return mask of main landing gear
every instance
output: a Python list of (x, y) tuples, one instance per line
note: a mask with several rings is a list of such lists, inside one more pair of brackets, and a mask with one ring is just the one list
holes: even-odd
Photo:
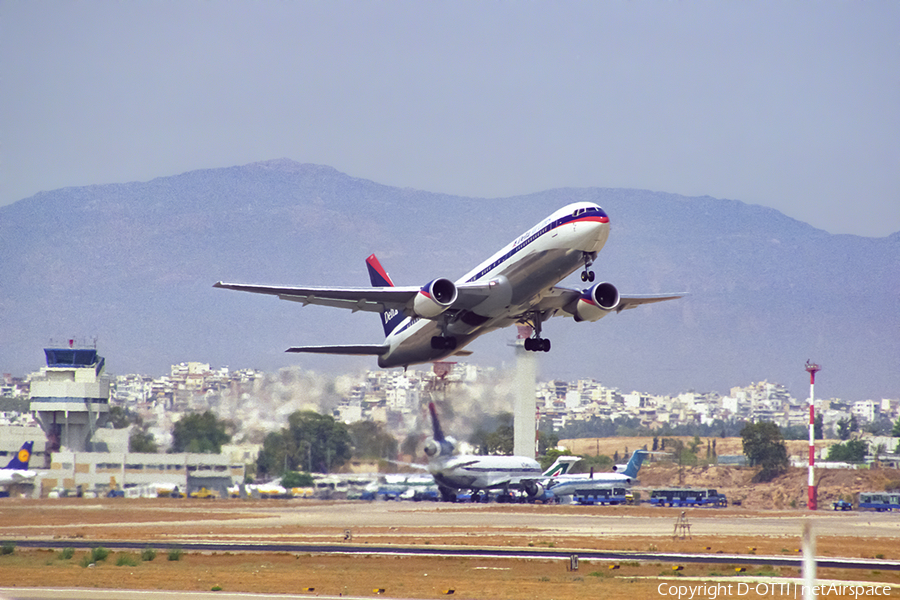
[(524, 340), (524, 347), (526, 351), (539, 352), (549, 352), (551, 348), (551, 344), (550, 340), (541, 337), (542, 321), (542, 314), (536, 311), (531, 314), (531, 319), (525, 322), (533, 327), (533, 336)]
[(594, 256), (593, 254), (585, 252), (583, 255), (585, 265), (585, 269), (581, 274), (581, 280), (584, 282), (592, 282), (595, 280), (595, 276), (594, 272), (589, 269), (593, 262)]
[(526, 351), (539, 351), (548, 352), (551, 347), (551, 343), (549, 339), (541, 338), (529, 338), (524, 341), (524, 347)]

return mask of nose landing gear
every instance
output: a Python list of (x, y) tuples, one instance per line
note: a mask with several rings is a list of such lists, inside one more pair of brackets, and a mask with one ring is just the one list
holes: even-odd
[(592, 264), (595, 256), (594, 254), (585, 252), (583, 256), (585, 267), (581, 274), (581, 280), (584, 282), (592, 282), (595, 280), (595, 276), (594, 272), (590, 270)]

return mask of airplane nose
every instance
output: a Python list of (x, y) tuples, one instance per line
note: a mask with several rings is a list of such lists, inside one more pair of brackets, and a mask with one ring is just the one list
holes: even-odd
[(575, 237), (575, 247), (585, 252), (599, 252), (605, 244), (608, 238), (610, 228), (608, 219), (602, 221), (596, 220), (586, 221), (580, 221), (573, 224)]

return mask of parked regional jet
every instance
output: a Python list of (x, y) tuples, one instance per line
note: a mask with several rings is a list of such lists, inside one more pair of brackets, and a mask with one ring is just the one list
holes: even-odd
[(373, 254), (366, 260), (373, 288), (284, 287), (217, 282), (214, 287), (273, 295), (285, 300), (380, 313), (386, 337), (382, 344), (313, 346), (291, 347), (288, 352), (367, 355), (377, 355), (379, 367), (388, 368), (441, 360), (449, 356), (471, 354), (463, 348), (480, 335), (518, 323), (533, 326), (533, 337), (524, 341), (527, 351), (550, 351), (550, 340), (542, 337), (542, 323), (554, 315), (571, 316), (577, 321), (595, 321), (612, 312), (618, 312), (643, 304), (679, 298), (684, 294), (622, 296), (612, 283), (600, 282), (583, 289), (561, 287), (556, 284), (580, 267), (582, 281), (593, 282), (595, 275), (589, 268), (608, 239), (610, 219), (600, 206), (587, 202), (579, 202), (561, 208), (520, 236), (456, 282), (443, 278), (435, 279), (423, 286), (396, 286)]
[(0, 485), (7, 485), (27, 482), (33, 480), (37, 474), (35, 471), (28, 470), (28, 466), (33, 446), (34, 441), (30, 441), (24, 443), (17, 453), (4, 468), (0, 469)]
[(628, 463), (621, 472), (615, 467), (616, 472), (596, 474), (592, 469), (590, 473), (578, 474), (565, 474), (554, 477), (546, 483), (547, 489), (556, 497), (575, 494), (576, 489), (580, 490), (601, 487), (631, 485), (637, 477), (640, 468), (644, 459), (649, 453), (644, 450), (636, 450)]

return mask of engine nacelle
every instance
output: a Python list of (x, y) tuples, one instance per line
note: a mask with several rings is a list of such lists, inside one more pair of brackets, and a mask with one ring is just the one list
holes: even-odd
[(534, 498), (542, 496), (544, 494), (545, 490), (544, 486), (539, 482), (531, 481), (533, 482), (528, 482), (523, 486), (526, 493), (530, 498)]
[(595, 321), (601, 318), (618, 307), (620, 298), (617, 288), (613, 284), (606, 282), (600, 282), (591, 287), (584, 290), (581, 296), (576, 302), (573, 312), (576, 321)]
[(420, 289), (419, 293), (415, 297), (413, 309), (417, 316), (430, 319), (436, 317), (448, 309), (456, 300), (458, 293), (455, 285), (452, 281), (442, 278), (434, 280)]
[(441, 441), (436, 440), (433, 438), (428, 438), (425, 444), (424, 449), (425, 454), (431, 459), (443, 456), (449, 456), (453, 454), (455, 449), (455, 440), (452, 438), (446, 437)]

